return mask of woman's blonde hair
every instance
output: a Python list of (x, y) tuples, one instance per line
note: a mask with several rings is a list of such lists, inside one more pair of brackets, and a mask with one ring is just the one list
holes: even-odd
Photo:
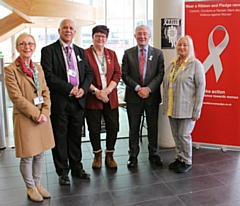
[(190, 62), (191, 61), (195, 60), (196, 56), (195, 58), (195, 54), (193, 42), (192, 38), (188, 35), (187, 35), (180, 37), (177, 42), (176, 47), (176, 55), (177, 55), (176, 59), (178, 59), (179, 55), (178, 54), (178, 50), (177, 46), (180, 40), (184, 39), (188, 41), (189, 52), (187, 58)]
[(16, 41), (15, 45), (16, 43), (16, 47), (18, 44), (20, 39), (27, 36), (31, 37), (33, 40), (36, 47), (36, 42), (34, 37), (32, 35), (25, 32), (21, 34), (17, 37)]

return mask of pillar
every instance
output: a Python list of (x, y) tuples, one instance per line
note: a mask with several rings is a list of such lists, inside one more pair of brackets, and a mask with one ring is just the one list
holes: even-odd
[(75, 44), (82, 48), (82, 31), (81, 27), (76, 27), (76, 33), (73, 41), (74, 41)]
[[(184, 0), (154, 0), (153, 4), (153, 8), (154, 16), (153, 14), (154, 24), (153, 41), (154, 47), (161, 49), (163, 51), (165, 62), (165, 69), (167, 68), (170, 62), (175, 56), (176, 54), (175, 49), (168, 49), (162, 48), (161, 41), (161, 19), (168, 18), (176, 18), (181, 19), (181, 35), (185, 34), (184, 33)], [(173, 139), (170, 126), (169, 121), (167, 116), (163, 115), (162, 105), (160, 103), (159, 110), (158, 132), (158, 134), (159, 146), (162, 147), (166, 148), (170, 148), (175, 147), (175, 143)], [(162, 92), (162, 87), (161, 90)]]

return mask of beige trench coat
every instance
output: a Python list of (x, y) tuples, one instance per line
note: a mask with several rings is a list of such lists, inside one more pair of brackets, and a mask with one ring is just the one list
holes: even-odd
[[(50, 107), (51, 105), (49, 91), (45, 81), (44, 74), (40, 65), (35, 64), (38, 71), (38, 75), (40, 87), (39, 95), (44, 97), (44, 103), (38, 105), (34, 105), (34, 98), (37, 97), (36, 89), (35, 84), (32, 78), (28, 76), (24, 73), (20, 64), (16, 59), (15, 61), (8, 66), (4, 68), (5, 78), (5, 82), (9, 96), (13, 104), (13, 112), (14, 134), (16, 156), (21, 158), (25, 157), (34, 156), (44, 151), (52, 148), (55, 146), (51, 123), (49, 116), (50, 116)], [(48, 117), (47, 123), (43, 125), (39, 124), (37, 120), (41, 113)]]

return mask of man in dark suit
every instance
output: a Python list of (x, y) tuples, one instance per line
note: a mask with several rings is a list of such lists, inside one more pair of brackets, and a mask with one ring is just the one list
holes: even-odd
[(162, 166), (162, 161), (158, 153), (158, 117), (159, 103), (161, 102), (160, 85), (162, 82), (164, 74), (164, 59), (162, 51), (152, 47), (148, 44), (151, 34), (149, 27), (140, 24), (135, 30), (135, 35), (134, 35), (138, 45), (125, 51), (122, 62), (122, 78), (126, 86), (125, 99), (127, 107), (127, 111), (129, 124), (129, 155), (128, 168), (137, 167), (137, 157), (139, 153), (139, 131), (142, 114), (145, 112), (148, 131), (148, 140), (149, 160), (157, 165)]
[(85, 102), (85, 96), (88, 91), (92, 81), (92, 72), (89, 66), (83, 49), (72, 43), (72, 39), (74, 38), (76, 31), (74, 22), (69, 19), (64, 19), (60, 24), (58, 31), (60, 38), (59, 40), (52, 44), (43, 48), (41, 52), (41, 64), (44, 71), (47, 84), (50, 90), (51, 102), (51, 119), (56, 146), (52, 150), (53, 158), (57, 174), (59, 175), (59, 185), (69, 185), (70, 181), (68, 175), (70, 169), (72, 175), (84, 179), (89, 179), (90, 175), (84, 171), (81, 161), (82, 157), (81, 144), (81, 135), (83, 122)]

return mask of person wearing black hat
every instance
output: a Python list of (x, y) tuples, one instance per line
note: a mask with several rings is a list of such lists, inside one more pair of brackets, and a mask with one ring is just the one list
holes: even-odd
[(93, 73), (93, 80), (86, 97), (85, 116), (87, 121), (90, 139), (93, 148), (93, 152), (95, 155), (92, 165), (92, 168), (97, 169), (101, 168), (102, 164), (102, 153), (100, 137), (101, 127), (101, 120), (103, 116), (106, 125), (106, 149), (105, 164), (110, 168), (117, 168), (117, 164), (114, 159), (113, 156), (115, 145), (117, 138), (117, 134), (119, 130), (119, 123), (118, 100), (117, 91), (116, 87), (120, 80), (121, 76), (121, 72), (116, 53), (112, 50), (105, 48), (105, 44), (108, 38), (109, 30), (105, 25), (97, 25), (92, 30), (92, 36), (93, 44), (87, 49), (85, 51), (90, 67)]

